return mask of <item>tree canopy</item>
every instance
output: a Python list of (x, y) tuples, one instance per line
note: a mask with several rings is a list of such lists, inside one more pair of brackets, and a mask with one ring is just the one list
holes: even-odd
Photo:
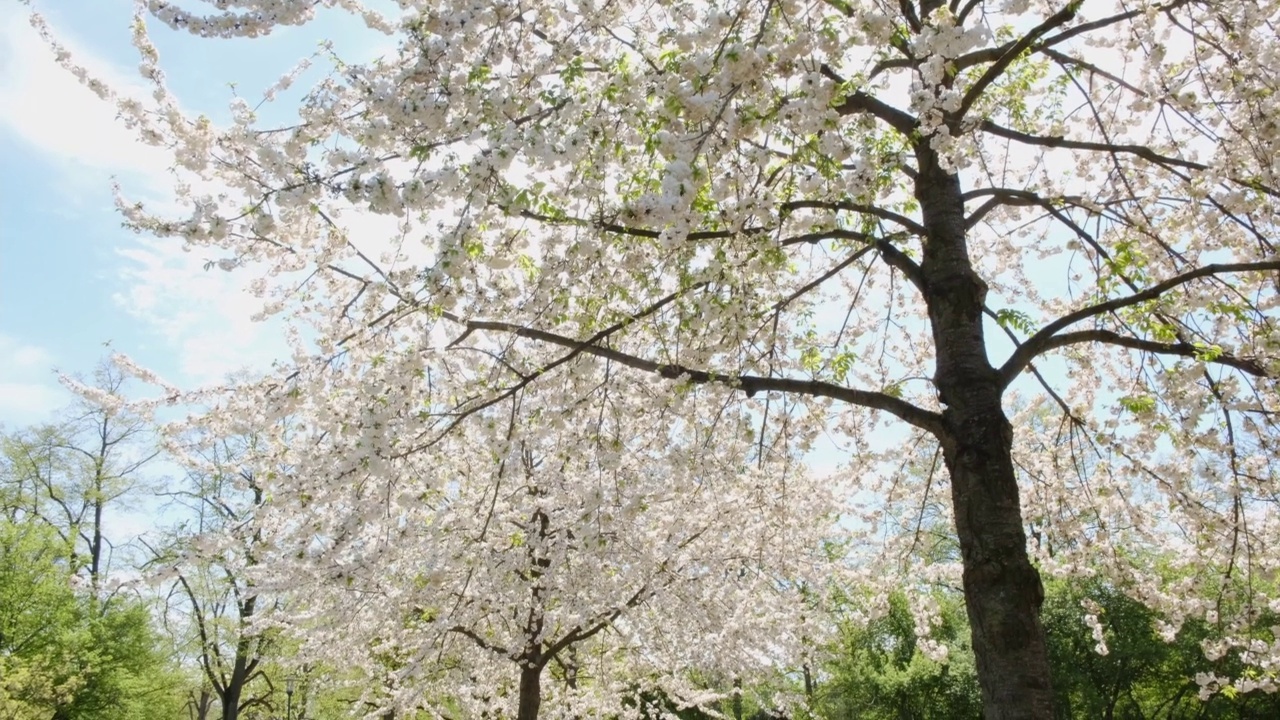
[[(251, 464), (281, 508), (282, 554), (321, 552), (295, 531), (315, 523), (334, 567), (373, 546), (343, 549), (330, 519), (411, 481), (430, 484), (426, 496), (385, 495), (384, 512), (351, 515), (394, 534), (415, 505), (452, 491), (478, 461), (501, 463), (514, 449), (493, 427), (519, 414), (519, 433), (545, 438), (568, 426), (587, 464), (638, 448), (668, 416), (673, 450), (779, 473), (822, 443), (834, 445), (863, 509), (850, 513), (848, 550), (881, 601), (903, 573), (962, 584), (986, 717), (1052, 718), (1053, 690), (1043, 626), (1041, 576), (1103, 575), (1122, 592), (1170, 617), (1168, 635), (1193, 618), (1215, 627), (1214, 653), (1231, 654), (1258, 671), (1245, 677), (1202, 676), (1206, 689), (1275, 690), (1280, 641), (1242, 631), (1276, 596), (1275, 462), (1278, 140), (1279, 2), (1203, 0), (808, 0), (399, 2), (394, 17), (354, 0), (212, 2), (206, 13), (151, 0), (133, 28), (150, 100), (118, 95), (57, 45), (58, 57), (151, 142), (172, 149), (190, 216), (162, 217), (121, 197), (128, 224), (213, 255), (211, 267), (252, 274), (264, 315), (286, 318), (295, 357), (264, 377), (194, 394), (165, 387), (165, 401), (202, 403), (213, 410), (189, 422), (222, 437), (257, 432), (264, 442)], [(303, 96), (294, 122), (269, 126), (239, 97), (225, 126), (187, 112), (167, 88), (147, 19), (202, 37), (258, 37), (309, 20), (320, 7), (340, 8), (394, 38), (396, 48), (372, 64), (342, 63)], [(940, 495), (959, 544), (959, 561), (918, 560), (916, 543), (883, 545), (877, 517), (911, 498), (923, 509)], [(937, 446), (936, 473), (898, 473), (904, 447)], [(391, 236), (362, 231), (370, 214), (396, 218)], [(691, 396), (720, 406), (714, 417), (681, 409)], [(686, 537), (690, 518), (675, 512), (664, 532)], [(265, 92), (267, 102), (292, 83), (293, 73)], [(565, 507), (587, 506), (588, 482)], [(612, 423), (615, 407), (635, 424)]]

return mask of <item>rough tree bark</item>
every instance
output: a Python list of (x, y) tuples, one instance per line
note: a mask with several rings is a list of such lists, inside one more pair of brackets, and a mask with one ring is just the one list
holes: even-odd
[(520, 674), (518, 711), (517, 720), (536, 720), (540, 709), (541, 701), (541, 682), (542, 664), (531, 664), (522, 669)]
[(944, 406), (944, 431), (939, 438), (950, 475), (956, 529), (962, 553), (964, 593), (987, 719), (1052, 718), (1052, 698), (1047, 651), (1039, 615), (1044, 593), (1040, 578), (1029, 560), (1012, 454), (1012, 428), (1002, 408), (1003, 390), (999, 374), (989, 361), (983, 329), (983, 310), (987, 286), (972, 267), (966, 246), (964, 211), (959, 176), (943, 171), (933, 151), (923, 147), (916, 151), (920, 169), (915, 189), (927, 231), (921, 265), (922, 284), (937, 355), (936, 382)]
[(221, 720), (237, 720), (239, 716), (241, 695), (244, 686), (243, 682), (237, 682), (233, 679), (220, 694), (220, 698), (222, 702)]

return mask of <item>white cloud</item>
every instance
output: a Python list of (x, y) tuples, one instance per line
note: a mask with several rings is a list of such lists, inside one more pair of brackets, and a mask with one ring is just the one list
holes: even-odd
[[(273, 361), (288, 359), (290, 352), (280, 318), (257, 322), (250, 318), (262, 308), (262, 301), (248, 291), (249, 282), (265, 273), (261, 267), (247, 266), (229, 272), (204, 266), (216, 257), (200, 250), (186, 252), (178, 241), (152, 238), (141, 238), (116, 252), (125, 262), (120, 273), (127, 287), (113, 297), (121, 308), (156, 331), (176, 354), (175, 365), (185, 381), (203, 385), (222, 381), (229, 373), (243, 369), (266, 370)], [(344, 226), (367, 254), (374, 257), (393, 246), (400, 235), (397, 218), (352, 210), (344, 215)], [(414, 261), (423, 259), (429, 250), (408, 242), (401, 250)]]
[(23, 345), (12, 339), (0, 335), (0, 356), (8, 354), (8, 361), (7, 366), (16, 369), (25, 371), (35, 369), (48, 369), (52, 361), (52, 356), (42, 348), (31, 345)]
[[(11, 135), (42, 156), (40, 162), (58, 172), (56, 188), (74, 205), (79, 197), (104, 196), (109, 176), (118, 176), (129, 200), (144, 200), (151, 211), (182, 212), (174, 206), (172, 159), (164, 150), (143, 144), (116, 117), (116, 108), (97, 97), (54, 61), (52, 52), (30, 25), (23, 7), (0, 7), (0, 133)], [(137, 238), (121, 230), (114, 249), (119, 266), (105, 270), (121, 279), (123, 286), (112, 299), (132, 319), (159, 338), (164, 351), (173, 356), (171, 367), (157, 369), (181, 385), (216, 383), (242, 368), (264, 369), (271, 361), (288, 357), (279, 322), (255, 323), (250, 319), (262, 304), (245, 290), (254, 268), (228, 273), (203, 267), (213, 257), (184, 251), (178, 239)], [(92, 38), (79, 39), (67, 33), (55, 16), (46, 18), (59, 42), (70, 52), (74, 60), (121, 95), (149, 99), (149, 88), (132, 68), (114, 64), (93, 50)], [(395, 220), (352, 211), (346, 224), (363, 245), (379, 245), (395, 234)], [(378, 36), (379, 45), (362, 36), (346, 39), (367, 54), (385, 46), (386, 39)], [(182, 177), (201, 193), (218, 191), (193, 178)], [(140, 348), (120, 347), (126, 354)]]
[(47, 419), (52, 412), (68, 402), (68, 398), (57, 384), (52, 373), (53, 357), (43, 348), (21, 342), (14, 338), (0, 334), (0, 422), (10, 429), (17, 426), (40, 422)]
[[(118, 176), (130, 199), (144, 199), (152, 209), (169, 205), (173, 196), (172, 158), (164, 150), (141, 143), (116, 117), (116, 109), (93, 94), (54, 61), (51, 51), (34, 31), (22, 9), (0, 9), (0, 129), (42, 155), (41, 162), (58, 171), (57, 186), (73, 203), (89, 195), (104, 196), (111, 176)], [(205, 258), (182, 252), (180, 240), (137, 239), (122, 230), (116, 252), (121, 261), (117, 273), (127, 287), (114, 297), (125, 311), (163, 339), (185, 383), (219, 382), (230, 372), (246, 366), (259, 367), (280, 355), (284, 344), (272, 341), (266, 325), (249, 321), (259, 302), (243, 291), (243, 273), (233, 275), (203, 269)], [(59, 41), (71, 52), (73, 59), (121, 95), (142, 97), (148, 93), (140, 79), (113, 65), (56, 26), (56, 18), (48, 18)], [(35, 385), (4, 392), (1, 409), (8, 418), (9, 405), (38, 406), (49, 394)]]
[[(149, 192), (161, 192), (172, 184), (167, 172), (171, 162), (163, 150), (144, 144), (116, 118), (116, 108), (96, 96), (56, 63), (51, 50), (31, 27), (24, 9), (12, 6), (0, 11), (0, 130), (13, 135), (28, 147), (38, 150), (63, 171), (63, 179), (74, 188), (85, 191), (105, 188), (108, 175), (124, 175), (131, 181), (142, 180)], [(75, 60), (122, 95), (142, 97), (148, 93), (140, 78), (121, 71), (54, 26), (60, 40)]]
[(0, 382), (0, 417), (6, 426), (12, 427), (40, 422), (67, 402), (67, 398), (51, 383), (29, 382)]
[(130, 246), (116, 251), (125, 261), (121, 272), (128, 288), (114, 296), (122, 308), (160, 334), (176, 354), (175, 363), (184, 380), (202, 385), (223, 381), (228, 373), (244, 368), (263, 369), (273, 360), (285, 357), (288, 351), (276, 322), (252, 322), (251, 317), (260, 307), (262, 302), (248, 293), (246, 273), (203, 269), (208, 259), (194, 252), (185, 252), (176, 241), (143, 237)]

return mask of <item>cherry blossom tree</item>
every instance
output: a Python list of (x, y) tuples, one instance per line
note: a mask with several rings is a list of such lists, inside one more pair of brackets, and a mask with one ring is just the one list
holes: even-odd
[[(1246, 636), (1247, 619), (1276, 604), (1275, 452), (1277, 139), (1278, 2), (1233, 0), (657, 0), (653, 2), (401, 0), (402, 15), (387, 17), (352, 0), (221, 0), (206, 12), (150, 0), (150, 18), (201, 37), (258, 36), (309, 20), (320, 6), (345, 10), (396, 39), (397, 49), (373, 64), (340, 64), (304, 96), (296, 123), (268, 127), (239, 99), (225, 128), (186, 114), (167, 88), (141, 13), (134, 35), (154, 103), (118, 96), (57, 47), (61, 61), (119, 109), (144, 138), (173, 149), (192, 214), (165, 218), (121, 199), (131, 225), (202, 250), (224, 269), (254, 274), (265, 315), (284, 315), (295, 330), (293, 364), (222, 397), (205, 423), (220, 430), (305, 412), (318, 451), (290, 489), (296, 504), (400, 473), (401, 464), (457, 466), (444, 449), (528, 391), (562, 409), (600, 389), (625, 397), (639, 430), (692, 385), (732, 390), (758, 444), (802, 453), (822, 429), (850, 452), (846, 473), (869, 495), (922, 499), (947, 491), (962, 563), (929, 565), (931, 574), (962, 580), (987, 717), (1051, 718), (1040, 574), (1097, 573), (1170, 618), (1206, 617), (1222, 631), (1209, 653), (1236, 653), (1259, 670), (1250, 679), (1204, 678), (1205, 687), (1275, 690), (1280, 638)], [(887, 471), (886, 459), (926, 437), (939, 445), (943, 470), (921, 480)], [(1143, 557), (1187, 568), (1193, 587), (1170, 587)], [(390, 237), (361, 234), (362, 216), (395, 217), (401, 230)], [(700, 445), (712, 456), (737, 446), (726, 430)], [(871, 508), (853, 526), (875, 528)]]
[[(425, 451), (386, 463), (368, 446), (402, 434), (309, 436), (298, 455), (316, 456), (270, 485), (275, 498), (264, 507), (262, 541), (272, 554), (260, 557), (265, 584), (296, 590), (291, 607), (273, 618), (301, 638), (303, 657), (359, 670), (368, 690), (361, 703), (477, 717), (494, 712), (524, 719), (618, 713), (644, 689), (656, 687), (685, 706), (718, 701), (723, 695), (695, 685), (682, 668), (721, 678), (763, 676), (815, 648), (823, 631), (815, 590), (827, 587), (838, 568), (823, 543), (835, 535), (837, 491), (771, 445), (758, 446), (752, 418), (735, 410), (729, 390), (691, 387), (656, 413), (651, 390), (619, 394), (605, 378), (621, 369), (584, 361), (560, 383), (550, 379), (484, 412)], [(343, 456), (351, 458), (351, 480), (319, 489), (308, 475)]]
[[(165, 622), (199, 667), (202, 693), (211, 688), (221, 710), (220, 720), (235, 720), (252, 708), (270, 707), (274, 691), (264, 665), (277, 650), (272, 633), (259, 631), (252, 622), (273, 599), (258, 592), (249, 576), (257, 564), (261, 535), (252, 518), (264, 501), (263, 490), (252, 472), (237, 463), (252, 443), (244, 439), (223, 437), (203, 440), (189, 439), (183, 444), (170, 443), (170, 456), (188, 470), (186, 476), (164, 493), (180, 511), (182, 519), (166, 541), (151, 550), (147, 577), (165, 587)], [(193, 691), (193, 704), (201, 708), (207, 704), (198, 700)], [(219, 535), (221, 543), (208, 542), (209, 535)]]

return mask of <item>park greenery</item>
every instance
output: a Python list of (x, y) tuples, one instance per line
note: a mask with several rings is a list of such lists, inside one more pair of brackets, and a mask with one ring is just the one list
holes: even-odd
[[(18, 604), (0, 648), (16, 712), (153, 712), (162, 706), (125, 697), (187, 698), (190, 711), (243, 717), (336, 712), (383, 718), (947, 717), (1003, 719), (1276, 717), (1280, 682), (1280, 503), (1276, 503), (1280, 168), (1280, 0), (498, 0), (400, 0), (392, 9), (351, 0), (211, 0), (207, 3), (140, 2), (132, 33), (146, 97), (104, 84), (35, 12), (31, 19), (58, 59), (146, 141), (172, 153), (178, 210), (117, 198), (126, 227), (207, 256), (209, 271), (236, 273), (286, 335), (292, 356), (207, 388), (178, 387), (122, 354), (91, 378), (66, 381), (81, 400), (65, 421), (6, 437), (6, 539), (16, 597), (50, 603), (47, 613)], [(288, 90), (306, 67), (285, 74), (256, 105), (237, 95), (219, 121), (186, 107), (167, 84), (155, 34), (271, 41), (273, 30), (306, 23), (324, 8), (390, 37), (391, 49), (373, 63), (348, 62), (324, 46), (326, 74), (301, 94)], [(113, 507), (152, 491), (172, 500), (180, 524), (138, 546), (123, 570), (104, 524)], [(151, 490), (143, 471), (159, 457), (182, 472)], [(288, 122), (266, 119), (274, 103), (288, 104)], [(41, 562), (54, 581), (22, 575)]]

